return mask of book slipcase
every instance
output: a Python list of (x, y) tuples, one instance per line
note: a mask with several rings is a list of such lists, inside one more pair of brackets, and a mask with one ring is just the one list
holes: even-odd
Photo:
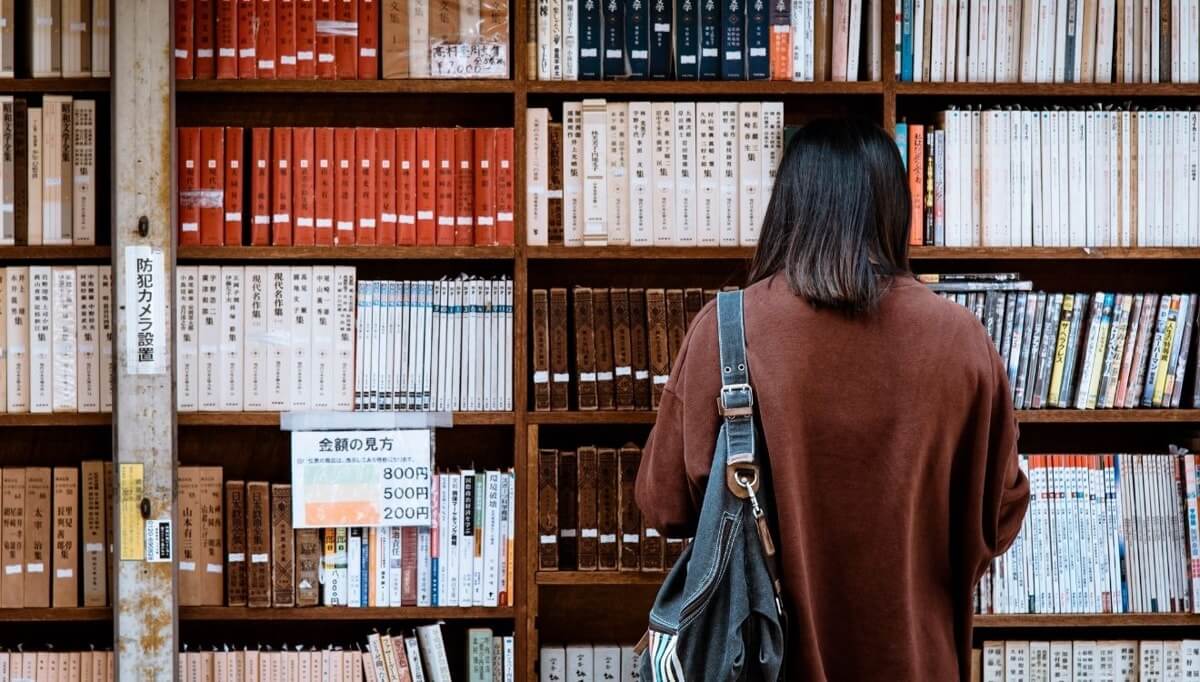
[[(534, 679), (540, 645), (636, 641), (662, 573), (638, 570), (538, 571), (538, 450), (641, 445), (654, 421), (653, 411), (577, 410), (573, 393), (566, 411), (535, 412), (531, 360), (531, 290), (563, 287), (718, 288), (743, 282), (751, 247), (532, 247), (525, 245), (526, 119), (529, 108), (546, 107), (560, 121), (562, 102), (596, 98), (618, 101), (782, 101), (788, 126), (824, 115), (861, 115), (892, 129), (901, 120), (930, 124), (946, 107), (981, 104), (1039, 106), (1131, 103), (1187, 107), (1200, 95), (1196, 84), (1001, 84), (897, 82), (891, 49), (882, 50), (884, 80), (871, 82), (697, 81), (538, 81), (531, 78), (529, 5), (511, 3), (513, 77), (508, 80), (379, 80), (375, 81), (221, 80), (177, 81), (175, 88), (177, 126), (513, 127), (515, 140), (516, 246), (436, 247), (181, 246), (175, 261), (192, 265), (356, 265), (361, 279), (434, 279), (461, 273), (511, 276), (514, 293), (513, 411), (456, 413), (455, 428), (438, 433), (438, 467), (513, 468), (516, 472), (515, 606), (498, 608), (270, 608), (200, 606), (179, 608), (180, 642), (201, 646), (260, 642), (268, 620), (273, 643), (350, 644), (375, 629), (401, 629), (442, 619), (451, 661), (461, 661), (468, 628), (482, 626), (516, 637), (517, 679)], [(1196, 291), (1200, 248), (953, 248), (920, 246), (911, 251), (915, 272), (1017, 271), (1046, 291)], [(1165, 452), (1169, 443), (1195, 448), (1200, 412), (1185, 398), (1182, 409), (1044, 410), (1021, 413), (1021, 452)], [(178, 414), (178, 462), (190, 466), (223, 466), (226, 479), (288, 481), (288, 440), (273, 412), (209, 412)], [(73, 466), (110, 453), (109, 414), (0, 414), (0, 466)], [(1177, 639), (1200, 636), (1200, 615), (1170, 613), (1054, 616), (978, 615), (975, 641), (1012, 639)], [(105, 607), (7, 609), (0, 613), (0, 644), (32, 640), (104, 645), (111, 636), (111, 612)], [(97, 247), (0, 247), (0, 265), (104, 263), (110, 260), (108, 219), (97, 221)], [(36, 98), (51, 91), (96, 99), (101, 131), (108, 130), (109, 79), (15, 80), (0, 82), (0, 93)], [(883, 0), (883, 46), (893, 45), (894, 0)], [(96, 213), (107, 217), (112, 191), (102, 173)], [(106, 168), (111, 151), (107, 133), (97, 135), (98, 168)], [(1184, 395), (1196, 379), (1188, 372)]]

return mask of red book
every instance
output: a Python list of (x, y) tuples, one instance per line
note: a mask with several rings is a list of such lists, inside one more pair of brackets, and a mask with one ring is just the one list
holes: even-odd
[(515, 187), (514, 130), (510, 128), (498, 128), (495, 135), (496, 187), (495, 207), (496, 211), (496, 239), (500, 246), (513, 246), (515, 242), (515, 225), (514, 221)]
[(376, 130), (376, 193), (377, 241), (379, 245), (394, 246), (397, 241), (397, 201), (396, 197), (397, 179), (396, 158), (396, 130), (392, 128), (381, 128)]
[(237, 0), (237, 44), (238, 48), (237, 59), (237, 77), (241, 79), (257, 79), (257, 30), (258, 24), (256, 16), (257, 12), (257, 0)]
[(334, 134), (334, 153), (336, 161), (334, 172), (335, 195), (334, 208), (335, 227), (334, 242), (338, 246), (355, 244), (355, 174), (352, 166), (355, 158), (355, 132), (353, 128), (336, 128)]
[(356, 243), (362, 245), (373, 245), (377, 244), (376, 201), (376, 132), (374, 128), (363, 127), (355, 129), (355, 148), (357, 155), (357, 162), (355, 168), (355, 200), (357, 229)]
[(200, 184), (201, 193), (199, 203), (200, 243), (204, 245), (223, 245), (224, 241), (224, 172), (224, 129), (220, 127), (205, 127), (200, 129), (201, 151)]
[(250, 246), (265, 246), (270, 244), (271, 204), (271, 190), (270, 186), (271, 172), (271, 128), (252, 128), (251, 153), (253, 167), (251, 174), (251, 215)]
[(194, 79), (194, 37), (193, 33), (194, 11), (193, 0), (176, 0), (174, 17), (175, 27), (174, 45), (175, 73), (177, 79)]
[(435, 135), (436, 170), (435, 175), (435, 205), (436, 227), (435, 238), (436, 244), (450, 246), (454, 244), (456, 167), (455, 162), (455, 130), (451, 128), (437, 128)]
[(226, 161), (224, 202), (225, 206), (224, 223), (225, 227), (224, 244), (234, 246), (243, 245), (242, 220), (244, 183), (244, 133), (242, 127), (226, 127), (225, 132), (225, 151)]
[(435, 182), (436, 132), (431, 128), (419, 128), (417, 132), (416, 151), (417, 158), (416, 199), (416, 244), (426, 246), (435, 244), (435, 211), (436, 207)]
[(496, 245), (495, 206), (495, 171), (494, 167), (495, 149), (495, 128), (481, 128), (476, 130), (475, 143), (476, 172), (475, 177), (475, 245)]
[(335, 206), (335, 167), (336, 163), (334, 137), (334, 128), (320, 127), (314, 130), (314, 145), (316, 164), (314, 179), (314, 206), (315, 226), (314, 243), (320, 246), (332, 246), (334, 241), (333, 234), (333, 225)]
[(316, 77), (316, 0), (297, 0), (296, 13), (296, 77), (300, 79), (311, 79)]
[(276, 127), (272, 129), (272, 200), (271, 204), (272, 226), (272, 244), (278, 246), (287, 246), (292, 244), (292, 217), (291, 213), (292, 201), (292, 127)]
[(199, 226), (199, 204), (197, 196), (200, 189), (200, 160), (201, 156), (200, 129), (192, 127), (183, 127), (178, 130), (179, 163), (178, 176), (179, 198), (179, 245), (192, 245), (200, 243)]
[(356, 79), (358, 70), (358, 41), (357, 37), (358, 13), (358, 0), (336, 0), (336, 18), (340, 26), (344, 28), (335, 36), (335, 53), (336, 75), (337, 79)]
[(454, 244), (460, 246), (469, 246), (473, 244), (474, 206), (474, 130), (469, 128), (458, 128), (454, 130), (455, 184), (455, 219)]
[(194, 35), (195, 79), (213, 79), (215, 75), (215, 13), (214, 0), (195, 0)]
[(924, 126), (917, 124), (908, 124), (908, 151), (909, 177), (911, 200), (909, 245), (922, 245), (924, 240), (924, 205), (925, 201), (924, 180), (925, 163), (924, 156), (925, 141), (924, 136)]
[(335, 4), (338, 0), (316, 0), (315, 23), (316, 49), (316, 57), (315, 72), (317, 78), (326, 79), (333, 79), (337, 77), (336, 62), (336, 46), (335, 35), (332, 28), (336, 17)]
[(275, 22), (276, 10), (274, 0), (257, 0), (256, 16), (257, 20), (257, 42), (256, 47), (258, 79), (276, 79), (277, 66), (276, 55), (276, 27)]
[(295, 127), (293, 131), (292, 147), (293, 171), (293, 203), (292, 207), (293, 217), (293, 244), (297, 246), (311, 246), (315, 244), (314, 227), (315, 186), (314, 129), (309, 127)]
[(357, 72), (357, 79), (377, 79), (379, 72), (379, 43), (380, 31), (379, 27), (380, 15), (379, 0), (359, 0), (357, 42), (358, 51)]
[(238, 66), (237, 58), (238, 36), (238, 28), (237, 5), (236, 0), (217, 0), (216, 15), (216, 79), (236, 79)]
[(397, 130), (397, 162), (398, 166), (397, 177), (397, 245), (413, 245), (417, 244), (416, 231), (417, 195), (416, 183), (417, 171), (417, 128), (402, 128)]
[(280, 79), (295, 79), (297, 75), (297, 48), (296, 29), (297, 25), (296, 0), (276, 0), (276, 13), (275, 20), (277, 64), (276, 77)]

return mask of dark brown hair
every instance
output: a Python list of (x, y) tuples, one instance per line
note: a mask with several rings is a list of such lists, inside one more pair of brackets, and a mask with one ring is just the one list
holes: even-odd
[(853, 313), (873, 310), (892, 276), (908, 273), (908, 237), (910, 222), (910, 194), (903, 165), (894, 139), (879, 126), (863, 119), (818, 119), (795, 132), (784, 152), (764, 218), (758, 246), (750, 269), (749, 284), (782, 272), (794, 293), (817, 305)]

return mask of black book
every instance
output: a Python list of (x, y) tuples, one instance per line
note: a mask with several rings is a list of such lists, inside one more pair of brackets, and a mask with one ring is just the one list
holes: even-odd
[(672, 57), (672, 14), (673, 8), (669, 0), (650, 0), (650, 23), (651, 27), (650, 38), (650, 79), (666, 79), (671, 77)]
[(603, 0), (604, 4), (603, 55), (603, 77), (608, 79), (625, 76), (625, 35), (624, 0)]
[(721, 52), (721, 75), (723, 79), (732, 80), (740, 80), (745, 78), (745, 7), (742, 0), (723, 0), (722, 13)]
[(698, 33), (699, 25), (697, 0), (676, 0), (675, 15), (676, 19), (675, 72), (676, 78), (682, 80), (695, 80), (699, 78), (699, 38)]
[(625, 40), (626, 50), (629, 56), (629, 76), (634, 79), (644, 79), (649, 77), (649, 6), (647, 0), (623, 0), (625, 4)]
[(720, 60), (721, 38), (721, 7), (720, 0), (697, 0), (700, 2), (699, 23), (700, 46), (699, 75), (700, 79), (719, 79), (721, 72)]
[(748, 0), (746, 28), (746, 41), (748, 72), (748, 79), (770, 79), (770, 58), (769, 54), (770, 32), (770, 5), (768, 0)]
[(602, 61), (600, 54), (602, 38), (601, 11), (600, 0), (579, 0), (579, 18), (578, 23), (579, 41), (578, 80), (597, 80), (601, 78)]

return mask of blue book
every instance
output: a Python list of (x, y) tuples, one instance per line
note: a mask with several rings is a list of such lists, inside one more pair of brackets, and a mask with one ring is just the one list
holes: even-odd
[(600, 0), (579, 0), (578, 27), (579, 52), (578, 67), (578, 80), (597, 80), (601, 78), (602, 61), (600, 54), (602, 39), (601, 11)]
[(672, 61), (672, 18), (673, 6), (669, 0), (650, 0), (650, 73), (650, 79), (667, 79), (671, 77)]
[(770, 58), (769, 54), (770, 34), (770, 5), (768, 0), (748, 0), (746, 28), (746, 47), (748, 55), (748, 79), (770, 79)]
[(699, 23), (700, 47), (699, 77), (703, 80), (711, 80), (720, 78), (720, 55), (721, 25), (720, 0), (700, 0)]
[(699, 78), (699, 21), (697, 0), (677, 0), (675, 10), (676, 21), (675, 26), (676, 35), (675, 54), (675, 77), (680, 80), (695, 80)]
[(603, 9), (603, 77), (609, 79), (625, 76), (625, 37), (624, 0), (601, 0), (604, 4)]
[(913, 0), (902, 0), (901, 48), (901, 69), (900, 80), (906, 82), (913, 81), (913, 15), (914, 11)]
[(722, 13), (721, 52), (721, 75), (724, 80), (740, 80), (745, 78), (745, 29), (746, 13), (742, 0), (723, 0)]
[(629, 76), (634, 79), (644, 79), (649, 77), (649, 6), (647, 0), (623, 0), (625, 4), (624, 16), (625, 20), (625, 43), (629, 58)]
[(907, 154), (908, 142), (908, 124), (903, 121), (895, 123), (895, 139), (901, 158), (903, 167), (907, 174), (908, 162)]

